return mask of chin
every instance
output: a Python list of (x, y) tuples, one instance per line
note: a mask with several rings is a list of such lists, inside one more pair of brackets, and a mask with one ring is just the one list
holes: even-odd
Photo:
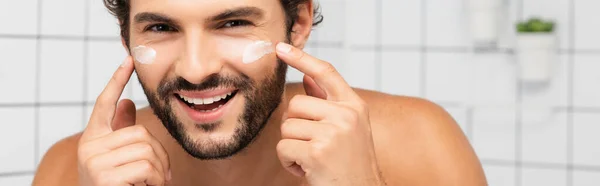
[(266, 122), (252, 122), (250, 115), (253, 115), (257, 113), (245, 113), (248, 109), (245, 96), (240, 92), (234, 91), (224, 93), (223, 95), (218, 95), (220, 99), (216, 99), (212, 106), (211, 110), (198, 110), (198, 108), (209, 108), (190, 104), (190, 98), (174, 94), (170, 101), (170, 107), (173, 112), (174, 120), (168, 121), (163, 123), (170, 133), (189, 154), (198, 159), (207, 160), (229, 158), (242, 151), (256, 138)]

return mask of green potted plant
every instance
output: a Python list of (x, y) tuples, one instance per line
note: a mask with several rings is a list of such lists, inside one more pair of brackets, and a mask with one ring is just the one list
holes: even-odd
[(515, 50), (520, 67), (520, 77), (522, 81), (537, 82), (544, 82), (550, 80), (553, 70), (553, 63), (556, 59), (557, 41), (555, 34), (555, 25), (554, 21), (546, 20), (537, 17), (533, 17), (525, 21), (519, 22), (516, 24), (517, 36), (517, 46)]

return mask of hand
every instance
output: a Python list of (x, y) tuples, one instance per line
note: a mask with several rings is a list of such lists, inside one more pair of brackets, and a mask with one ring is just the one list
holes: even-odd
[(88, 186), (118, 186), (145, 185), (160, 186), (165, 185), (165, 181), (170, 179), (169, 160), (166, 152), (160, 143), (141, 125), (135, 125), (135, 106), (131, 100), (123, 100), (116, 106), (118, 100), (134, 69), (133, 60), (129, 56), (116, 72), (96, 101), (90, 120), (80, 139), (78, 149), (78, 156), (79, 178), (81, 185)]
[(290, 102), (281, 126), (282, 139), (277, 146), (278, 156), (283, 166), (290, 172), (298, 176), (305, 176), (309, 184), (315, 186), (346, 185), (384, 185), (383, 180), (380, 176), (374, 149), (370, 125), (368, 108), (365, 103), (353, 90), (331, 64), (312, 57), (300, 50), (289, 45), (281, 43), (277, 46), (277, 54), (284, 62), (304, 73), (304, 85), (307, 95), (298, 95), (293, 97)]

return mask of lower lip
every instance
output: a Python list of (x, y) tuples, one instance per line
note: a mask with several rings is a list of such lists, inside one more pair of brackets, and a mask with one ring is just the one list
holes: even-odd
[(229, 107), (230, 103), (234, 101), (234, 100), (237, 96), (237, 94), (226, 103), (219, 108), (215, 110), (203, 112), (193, 109), (187, 105), (182, 101), (180, 99), (176, 98), (179, 103), (179, 104), (188, 115), (195, 123), (196, 124), (207, 124), (216, 122), (220, 120)]

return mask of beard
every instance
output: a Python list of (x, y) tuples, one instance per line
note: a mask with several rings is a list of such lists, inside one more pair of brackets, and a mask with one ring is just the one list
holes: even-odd
[[(281, 102), (284, 91), (286, 79), (287, 64), (278, 59), (276, 67), (263, 81), (257, 83), (253, 81), (247, 76), (243, 74), (238, 77), (223, 76), (219, 74), (214, 74), (208, 77), (200, 84), (193, 84), (181, 77), (170, 79), (163, 79), (155, 92), (146, 88), (139, 75), (138, 78), (142, 86), (153, 112), (161, 121), (164, 126), (170, 134), (181, 146), (187, 153), (196, 158), (202, 160), (225, 159), (239, 153), (253, 142), (258, 136), (267, 123), (272, 114)], [(208, 141), (194, 140), (193, 136), (185, 129), (184, 125), (177, 117), (173, 111), (171, 101), (175, 91), (183, 90), (188, 91), (201, 91), (218, 87), (232, 87), (237, 89), (237, 95), (243, 95), (245, 100), (243, 111), (237, 119), (237, 124), (232, 136), (228, 140)], [(194, 125), (202, 130), (208, 132), (213, 130), (221, 124), (220, 121), (216, 123)]]

